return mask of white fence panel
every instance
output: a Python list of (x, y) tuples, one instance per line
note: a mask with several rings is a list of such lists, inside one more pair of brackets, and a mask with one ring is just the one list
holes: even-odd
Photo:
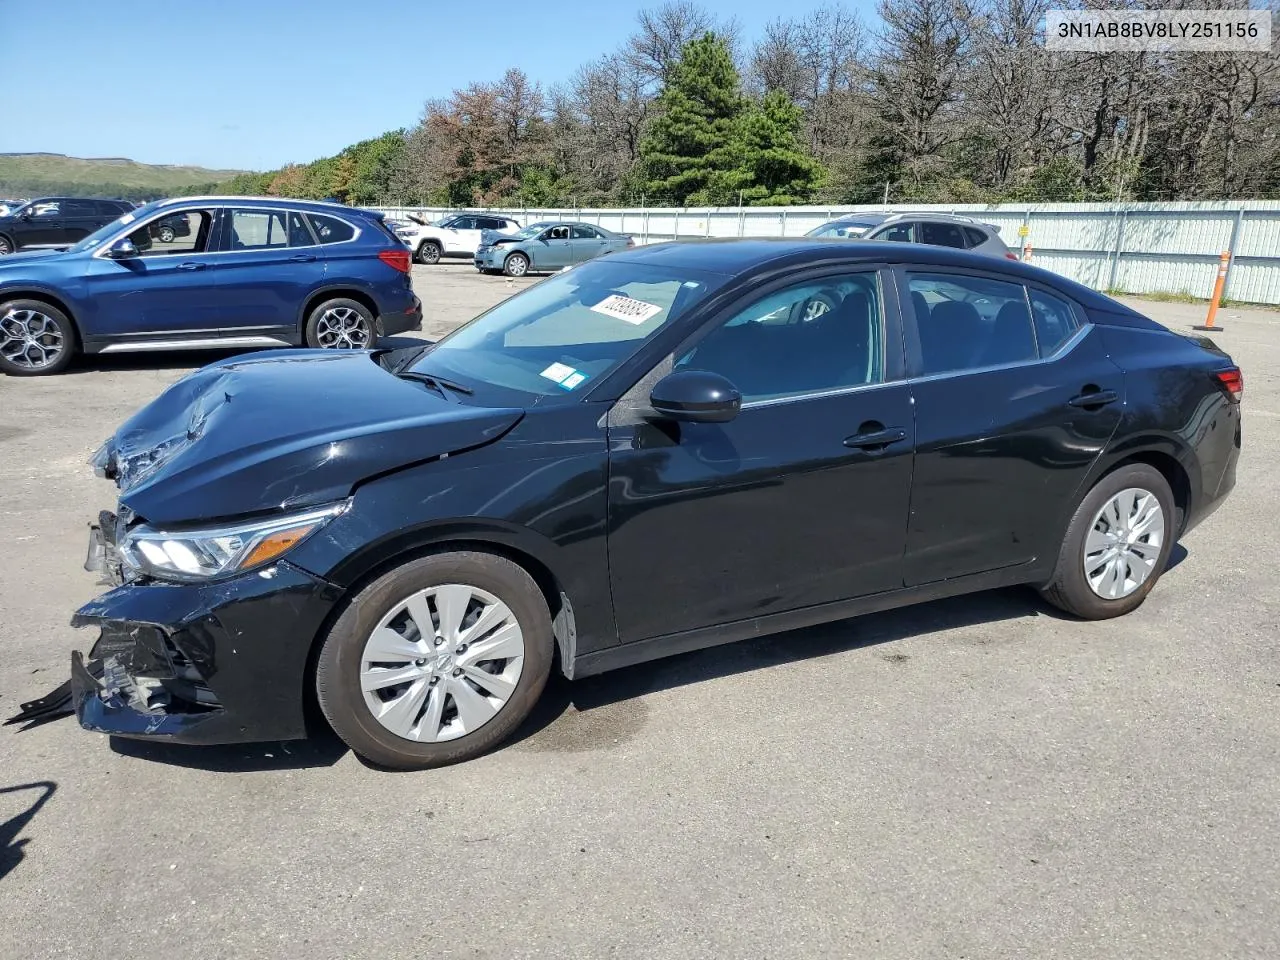
[[(1220, 253), (1228, 249), (1233, 255), (1224, 295), (1233, 300), (1280, 305), (1280, 200), (1136, 204), (926, 205), (898, 208), (897, 212), (935, 212), (965, 215), (999, 227), (1002, 239), (1016, 251), (1030, 245), (1034, 263), (1094, 288), (1135, 293), (1184, 293), (1209, 298)], [(641, 244), (681, 239), (752, 237), (797, 237), (836, 217), (857, 212), (884, 212), (884, 206), (810, 206), (804, 207), (571, 209), (567, 208), (505, 208), (492, 210), (527, 224), (543, 220), (580, 220), (631, 235)], [(458, 211), (446, 208), (379, 207), (391, 217), (411, 213), (433, 220)]]

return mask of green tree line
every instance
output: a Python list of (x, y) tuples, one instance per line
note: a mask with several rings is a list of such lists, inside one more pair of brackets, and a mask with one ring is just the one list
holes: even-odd
[[(1063, 53), (1046, 50), (1042, 28), (1050, 0), (879, 0), (873, 21), (839, 4), (776, 19), (749, 44), (735, 22), (718, 19), (688, 0), (676, 0), (638, 13), (635, 31), (615, 50), (583, 65), (567, 82), (545, 88), (514, 67), (495, 82), (474, 82), (427, 102), (416, 125), (347, 147), (337, 155), (219, 184), (220, 192), (334, 199), (353, 204), (512, 205), (629, 205), (937, 202), (1189, 200), (1280, 197), (1280, 57), (1269, 53)], [(1198, 0), (1209, 9), (1245, 9), (1249, 0)], [(1182, 0), (1150, 0), (1143, 8), (1182, 7)], [(1086, 6), (1096, 0), (1065, 0), (1052, 7)]]

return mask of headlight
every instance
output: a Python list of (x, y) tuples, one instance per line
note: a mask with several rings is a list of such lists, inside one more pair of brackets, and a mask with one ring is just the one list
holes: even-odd
[(141, 525), (127, 532), (120, 548), (126, 563), (142, 572), (165, 580), (201, 581), (240, 573), (275, 561), (346, 509), (347, 502), (304, 512), (219, 527), (177, 531), (164, 531)]

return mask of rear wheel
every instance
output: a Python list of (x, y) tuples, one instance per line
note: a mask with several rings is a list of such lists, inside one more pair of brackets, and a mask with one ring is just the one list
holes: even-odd
[(41, 301), (19, 299), (0, 303), (0, 370), (12, 376), (37, 376), (58, 373), (68, 365), (75, 351), (76, 339), (74, 327), (69, 318), (60, 310)]
[(521, 277), (527, 274), (531, 263), (525, 254), (518, 252), (514, 252), (505, 259), (503, 272), (508, 276), (513, 277)]
[(8, 237), (0, 236), (0, 256), (7, 255), (14, 252), (14, 247), (12, 242)]
[(1047, 600), (1066, 611), (1087, 620), (1107, 619), (1128, 613), (1140, 606), (1166, 568), (1176, 535), (1176, 506), (1170, 486), (1161, 473), (1147, 464), (1129, 464), (1103, 477), (1084, 498), (1072, 518), (1061, 548), (1053, 580), (1041, 590)]
[(375, 343), (375, 322), (371, 311), (359, 302), (344, 298), (337, 298), (320, 303), (312, 312), (308, 320), (305, 336), (308, 347), (328, 349), (370, 349)]
[(417, 249), (415, 258), (419, 264), (436, 264), (441, 260), (442, 250), (439, 244), (434, 241), (424, 241)]
[(475, 758), (505, 740), (527, 716), (543, 690), (552, 664), (552, 628), (546, 602), (532, 578), (519, 566), (504, 558), (480, 552), (448, 552), (422, 557), (389, 571), (357, 594), (326, 636), (317, 665), (316, 680), (319, 704), (334, 730), (355, 752), (380, 766), (417, 770)]
[(158, 232), (158, 239), (164, 243), (169, 243), (173, 242), (176, 236), (175, 229), (171, 226), (165, 225), (160, 228)]

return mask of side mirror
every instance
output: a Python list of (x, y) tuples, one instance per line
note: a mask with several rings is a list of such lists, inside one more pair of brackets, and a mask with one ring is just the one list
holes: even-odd
[(140, 255), (134, 243), (127, 237), (117, 241), (111, 246), (107, 252), (108, 258), (119, 260), (135, 258)]
[(686, 370), (670, 374), (655, 384), (650, 393), (650, 404), (657, 413), (665, 418), (678, 421), (704, 423), (721, 423), (731, 421), (738, 415), (741, 405), (741, 394), (731, 382), (719, 374), (698, 370)]

